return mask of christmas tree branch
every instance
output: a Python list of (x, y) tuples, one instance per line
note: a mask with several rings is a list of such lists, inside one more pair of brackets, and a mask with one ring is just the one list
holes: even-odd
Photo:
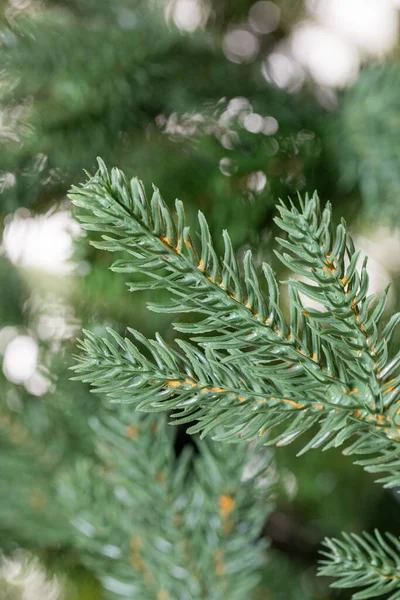
[[(385, 296), (371, 308), (373, 296), (367, 296), (368, 276), (364, 265), (360, 275), (356, 268), (358, 256), (342, 222), (333, 237), (330, 206), (321, 211), (318, 197), (298, 201), (301, 208), (280, 206), (281, 218), (276, 222), (288, 235), (280, 243), (292, 252), (281, 255), (282, 261), (296, 273), (308, 278), (312, 284), (290, 279), (290, 323), (286, 323), (279, 305), (279, 287), (269, 266), (262, 265), (268, 290), (266, 295), (248, 252), (241, 266), (235, 257), (228, 234), (224, 233), (224, 258), (218, 258), (204, 216), (199, 214), (200, 248), (196, 248), (186, 223), (182, 203), (176, 201), (176, 220), (155, 188), (150, 203), (139, 180), (128, 182), (120, 171), (113, 169), (110, 175), (101, 161), (99, 171), (83, 186), (72, 190), (70, 197), (82, 210), (80, 218), (85, 228), (101, 232), (104, 241), (92, 242), (96, 247), (110, 251), (125, 251), (128, 257), (117, 260), (111, 268), (116, 271), (144, 274), (147, 280), (128, 284), (131, 289), (167, 289), (173, 300), (167, 304), (151, 305), (150, 309), (172, 313), (194, 312), (202, 317), (195, 323), (175, 323), (176, 330), (191, 335), (192, 345), (179, 339), (180, 354), (159, 340), (152, 342), (133, 335), (152, 351), (157, 365), (163, 365), (157, 376), (145, 357), (126, 340), (113, 336), (128, 362), (140, 360), (133, 374), (141, 380), (140, 386), (132, 382), (132, 364), (116, 364), (120, 353), (105, 340), (97, 345), (93, 336), (83, 346), (88, 360), (82, 359), (75, 369), (116, 400), (133, 401), (147, 410), (179, 408), (178, 422), (196, 419), (200, 422), (193, 430), (210, 430), (223, 419), (228, 438), (240, 433), (249, 436), (268, 430), (293, 416), (291, 423), (273, 440), (279, 444), (288, 443), (320, 421), (323, 425), (307, 447), (338, 445), (361, 433), (377, 449), (383, 445), (393, 451), (392, 442), (400, 439), (396, 421), (400, 375), (393, 376), (397, 361), (389, 369), (387, 346), (400, 315), (393, 316), (379, 337), (378, 327), (385, 305)], [(304, 309), (299, 293), (311, 296), (323, 304), (326, 311)], [(175, 375), (171, 370), (177, 359), (181, 363)], [(93, 365), (107, 366), (102, 374)], [(365, 445), (357, 440), (357, 452)], [(349, 265), (345, 265), (345, 253), (349, 256)]]

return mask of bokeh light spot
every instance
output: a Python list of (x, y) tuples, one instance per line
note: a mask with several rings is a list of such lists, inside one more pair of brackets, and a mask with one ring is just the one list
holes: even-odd
[(252, 191), (256, 193), (261, 193), (264, 189), (266, 185), (267, 181), (267, 177), (263, 171), (258, 171), (250, 174), (247, 181), (247, 187)]
[(343, 87), (353, 82), (359, 72), (360, 60), (358, 51), (352, 44), (327, 28), (311, 23), (304, 22), (295, 29), (291, 37), (291, 44), (293, 55), (298, 62), (303, 65), (320, 85), (331, 87)]
[(249, 12), (249, 22), (253, 30), (258, 33), (264, 34), (268, 34), (276, 30), (279, 24), (280, 18), (280, 10), (278, 6), (272, 2), (266, 1), (259, 1), (252, 6)]
[(74, 266), (71, 260), (73, 249), (73, 238), (80, 235), (81, 230), (68, 211), (62, 211), (49, 215), (44, 215), (28, 218), (22, 218), (17, 213), (6, 225), (3, 237), (3, 245), (7, 255), (12, 262), (21, 266), (39, 269), (54, 275), (65, 275), (72, 271)]
[(267, 81), (275, 83), (278, 87), (286, 89), (293, 92), (299, 90), (304, 80), (304, 72), (301, 66), (290, 56), (286, 53), (277, 51), (276, 52), (272, 52), (264, 63), (262, 69), (262, 73)]
[(223, 49), (226, 57), (233, 62), (242, 63), (251, 62), (258, 55), (259, 49), (259, 42), (257, 37), (251, 32), (242, 28), (234, 28), (225, 35), (223, 43)]
[(279, 128), (279, 124), (277, 120), (273, 117), (272, 116), (268, 116), (264, 118), (263, 130), (262, 130), (265, 135), (272, 135), (276, 134)]
[(31, 336), (23, 335), (19, 335), (10, 341), (5, 350), (3, 365), (3, 371), (7, 379), (15, 383), (23, 383), (29, 379), (36, 371), (38, 356), (38, 344)]
[(309, 5), (311, 11), (319, 21), (345, 38), (357, 45), (367, 54), (380, 55), (388, 52), (396, 45), (398, 37), (398, 11), (392, 0), (315, 0)]
[(249, 132), (254, 133), (259, 133), (263, 130), (264, 124), (264, 120), (262, 116), (256, 113), (250, 113), (246, 114), (243, 120), (243, 125)]

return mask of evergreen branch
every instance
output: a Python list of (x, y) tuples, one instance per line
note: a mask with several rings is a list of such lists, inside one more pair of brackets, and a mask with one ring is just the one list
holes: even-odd
[[(181, 598), (187, 595), (196, 600), (208, 598), (242, 600), (250, 596), (260, 580), (260, 570), (265, 561), (266, 542), (257, 541), (265, 519), (272, 507), (271, 495), (274, 479), (270, 456), (253, 445), (242, 444), (231, 447), (206, 441), (198, 442), (198, 453), (194, 454), (188, 447), (176, 459), (174, 449), (174, 429), (167, 426), (165, 418), (153, 415), (133, 414), (127, 407), (103, 408), (91, 422), (97, 445), (97, 453), (100, 463), (96, 468), (83, 461), (72, 475), (64, 478), (59, 490), (75, 528), (75, 538), (84, 564), (97, 575), (110, 598), (137, 597), (144, 600)], [(121, 515), (128, 515), (127, 519), (121, 519)]]
[[(149, 340), (136, 331), (128, 329), (137, 344), (109, 329), (110, 338), (97, 336), (86, 330), (84, 340), (79, 343), (82, 352), (73, 368), (77, 374), (76, 378), (92, 385), (97, 393), (106, 394), (113, 402), (132, 403), (140, 410), (149, 411), (172, 410), (174, 424), (197, 423), (188, 429), (189, 433), (213, 434), (214, 439), (235, 441), (269, 433), (266, 443), (282, 446), (288, 444), (314, 426), (319, 425), (318, 431), (299, 453), (318, 447), (326, 449), (348, 443), (343, 452), (348, 455), (363, 456), (357, 462), (369, 472), (386, 474), (379, 480), (387, 487), (400, 486), (400, 473), (398, 467), (398, 442), (388, 439), (387, 433), (359, 420), (360, 409), (329, 404), (322, 396), (326, 391), (321, 385), (319, 402), (316, 402), (315, 391), (301, 399), (296, 391), (296, 384), (288, 384), (286, 397), (281, 396), (272, 379), (265, 381), (261, 373), (257, 380), (252, 380), (235, 365), (226, 366), (216, 351), (207, 350), (205, 355), (199, 348), (178, 339), (179, 351), (170, 346), (157, 334), (155, 340)], [(146, 348), (151, 354), (151, 359), (144, 355)]]
[[(274, 219), (280, 227), (288, 233), (288, 240), (279, 240), (283, 246), (289, 249), (291, 254), (277, 255), (292, 271), (303, 274), (313, 285), (299, 281), (290, 281), (289, 285), (295, 288), (311, 299), (317, 299), (324, 307), (327, 313), (311, 310), (305, 311), (312, 327), (314, 320), (326, 322), (327, 326), (321, 333), (336, 353), (336, 362), (339, 373), (349, 369), (354, 371), (354, 376), (365, 384), (364, 404), (374, 407), (378, 398), (380, 412), (389, 403), (382, 397), (387, 392), (382, 385), (380, 372), (387, 362), (387, 338), (385, 333), (379, 338), (378, 325), (384, 310), (388, 289), (372, 311), (370, 306), (376, 298), (372, 295), (368, 296), (368, 285), (367, 258), (363, 263), (360, 274), (357, 269), (360, 252), (355, 250), (353, 242), (346, 232), (344, 221), (337, 226), (336, 235), (333, 235), (331, 217), (331, 204), (327, 204), (322, 212), (318, 198), (314, 195), (310, 200), (301, 201), (301, 212), (293, 205), (290, 210), (283, 205), (278, 207), (282, 218)], [(396, 315), (395, 322), (399, 321), (400, 315)], [(399, 399), (399, 390), (394, 395)], [(354, 360), (355, 352), (359, 359)], [(393, 332), (389, 327), (389, 336)]]
[(223, 233), (224, 247), (223, 261), (217, 255), (204, 216), (199, 212), (199, 221), (201, 236), (201, 250), (196, 250), (185, 220), (182, 202), (176, 201), (177, 226), (156, 187), (149, 203), (141, 183), (135, 179), (129, 183), (120, 171), (113, 169), (110, 176), (101, 161), (98, 173), (82, 188), (74, 188), (69, 196), (77, 206), (89, 211), (95, 215), (79, 214), (84, 229), (103, 232), (103, 242), (92, 242), (95, 247), (109, 251), (127, 251), (129, 259), (117, 260), (111, 268), (118, 272), (140, 273), (148, 277), (145, 281), (128, 284), (131, 291), (146, 289), (167, 289), (174, 300), (168, 304), (150, 305), (150, 309), (161, 312), (176, 313), (195, 312), (206, 317), (200, 323), (174, 324), (178, 331), (191, 333), (195, 341), (204, 346), (229, 348), (240, 352), (231, 352), (230, 360), (242, 360), (243, 351), (249, 348), (259, 347), (262, 355), (288, 362), (289, 369), (294, 361), (303, 365), (302, 374), (309, 385), (317, 381), (334, 382), (334, 375), (324, 371), (317, 358), (316, 351), (320, 344), (318, 339), (313, 340), (314, 348), (308, 348), (305, 340), (298, 339), (297, 331), (289, 331), (279, 306), (278, 286), (270, 267), (264, 263), (263, 270), (268, 288), (268, 297), (263, 293), (251, 259), (251, 251), (247, 252), (242, 265), (238, 263), (227, 232)]
[[(151, 353), (151, 359), (147, 358), (128, 338), (123, 338), (113, 331), (107, 330), (115, 341), (85, 331), (85, 338), (80, 344), (82, 353), (73, 369), (77, 374), (77, 378), (93, 385), (98, 393), (106, 394), (111, 400), (124, 403), (135, 402), (137, 408), (148, 411), (159, 410), (176, 410), (175, 423), (199, 422), (188, 431), (208, 433), (223, 426), (225, 431), (214, 435), (220, 439), (236, 436), (253, 437), (258, 433), (263, 433), (285, 421), (296, 412), (298, 435), (315, 424), (324, 408), (329, 420), (329, 427), (334, 428), (330, 412), (336, 415), (336, 429), (349, 413), (340, 411), (334, 404), (329, 404), (323, 397), (325, 390), (321, 385), (319, 398), (324, 405), (315, 402), (315, 396), (300, 403), (290, 397), (297, 398), (296, 383), (287, 382), (286, 397), (279, 393), (279, 385), (267, 376), (263, 386), (261, 373), (258, 380), (246, 375), (237, 364), (224, 364), (218, 352), (208, 348), (205, 352), (188, 342), (178, 340), (179, 351), (170, 346), (157, 334), (155, 341), (144, 338), (139, 332), (128, 329), (135, 340)], [(280, 445), (287, 444), (289, 432), (280, 435)]]
[[(290, 320), (287, 324), (279, 307), (279, 288), (269, 265), (263, 265), (267, 294), (258, 278), (249, 252), (240, 266), (235, 256), (228, 234), (224, 232), (224, 258), (218, 257), (204, 217), (199, 214), (200, 246), (196, 248), (186, 225), (182, 203), (177, 200), (175, 220), (155, 187), (151, 202), (147, 200), (142, 184), (135, 178), (129, 183), (120, 171), (113, 169), (110, 175), (101, 160), (99, 171), (83, 186), (72, 190), (70, 198), (85, 211), (80, 216), (84, 228), (102, 233), (103, 242), (91, 242), (102, 250), (127, 252), (127, 258), (117, 260), (111, 268), (115, 271), (144, 274), (147, 280), (130, 284), (130, 289), (166, 289), (174, 300), (166, 305), (151, 305), (150, 309), (172, 313), (195, 312), (202, 318), (196, 323), (175, 323), (177, 331), (190, 334), (193, 345), (178, 339), (179, 353), (157, 338), (156, 343), (131, 332), (154, 356), (150, 361), (132, 343), (113, 334), (119, 350), (108, 341), (89, 334), (82, 346), (85, 354), (76, 367), (79, 377), (94, 384), (98, 391), (108, 394), (113, 400), (134, 402), (140, 408), (148, 410), (177, 409), (176, 422), (199, 421), (190, 431), (207, 432), (222, 424), (224, 431), (215, 435), (220, 439), (255, 436), (285, 423), (271, 442), (280, 445), (289, 443), (318, 423), (319, 429), (303, 450), (320, 446), (326, 448), (352, 442), (347, 453), (379, 453), (387, 457), (377, 465), (374, 458), (363, 460), (362, 464), (369, 470), (390, 470), (384, 481), (386, 485), (397, 485), (399, 478), (396, 462), (398, 457), (399, 358), (388, 361), (388, 344), (400, 316), (395, 314), (382, 331), (380, 323), (385, 304), (385, 296), (372, 306), (375, 297), (367, 296), (368, 280), (365, 263), (359, 275), (356, 268), (358, 256), (342, 222), (334, 238), (331, 233), (331, 212), (329, 204), (321, 213), (318, 197), (299, 199), (300, 208), (280, 206), (281, 218), (276, 222), (289, 236), (280, 242), (292, 252), (281, 256), (281, 261), (298, 274), (308, 277), (313, 285), (297, 281), (289, 281)], [(326, 311), (305, 310), (299, 296), (300, 291), (324, 304)]]
[(400, 592), (400, 571), (399, 567), (400, 553), (400, 541), (388, 532), (384, 537), (377, 530), (374, 537), (366, 532), (361, 535), (343, 533), (343, 539), (325, 539), (325, 550), (321, 553), (326, 557), (321, 562), (321, 568), (318, 575), (331, 576), (339, 579), (331, 585), (335, 588), (346, 588), (363, 587), (363, 590), (356, 592), (352, 595), (353, 600), (363, 600), (380, 596), (387, 594), (387, 600), (398, 600)]

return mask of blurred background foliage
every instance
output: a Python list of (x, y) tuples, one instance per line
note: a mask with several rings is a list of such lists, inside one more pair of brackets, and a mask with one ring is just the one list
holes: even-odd
[[(394, 0), (283, 0), (279, 1), (229, 0), (2, 0), (0, 30), (0, 205), (2, 240), (0, 251), (0, 351), (2, 363), (0, 405), (0, 547), (21, 573), (31, 568), (25, 555), (14, 554), (18, 546), (30, 551), (61, 578), (67, 598), (89, 600), (104, 598), (95, 557), (87, 561), (72, 528), (70, 510), (60, 493), (60, 481), (69, 481), (79, 495), (80, 485), (100, 485), (104, 458), (98, 451), (98, 434), (90, 425), (105, 408), (83, 385), (70, 381), (68, 367), (72, 364), (76, 338), (82, 326), (99, 330), (109, 325), (122, 331), (129, 325), (151, 336), (156, 330), (171, 339), (166, 317), (146, 311), (146, 294), (127, 295), (124, 278), (108, 272), (109, 257), (89, 248), (73, 218), (65, 195), (70, 185), (84, 179), (83, 169), (94, 171), (96, 155), (159, 188), (169, 204), (177, 197), (184, 200), (191, 219), (200, 207), (217, 237), (227, 227), (239, 252), (251, 246), (257, 261), (270, 260), (282, 280), (287, 276), (272, 256), (274, 206), (279, 198), (317, 189), (322, 199), (333, 201), (335, 218), (346, 217), (358, 244), (369, 255), (372, 292), (392, 284), (389, 308), (399, 308), (400, 238), (400, 170), (398, 142), (400, 131), (399, 3)], [(400, 533), (396, 497), (375, 485), (372, 479), (337, 453), (312, 453), (296, 459), (293, 446), (276, 454), (276, 509), (264, 509), (262, 532), (270, 545), (257, 598), (305, 600), (349, 597), (343, 592), (329, 591), (328, 582), (315, 577), (318, 546), (323, 536), (378, 527)], [(12, 599), (9, 562), (0, 569), (7, 595)], [(172, 443), (178, 455), (188, 440), (181, 431)], [(49, 575), (49, 598), (59, 597)]]

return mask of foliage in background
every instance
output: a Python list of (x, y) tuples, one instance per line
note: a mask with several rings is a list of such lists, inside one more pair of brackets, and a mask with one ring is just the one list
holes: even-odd
[(109, 597), (172, 598), (245, 598), (252, 594), (259, 581), (262, 567), (265, 563), (265, 541), (256, 541), (268, 512), (273, 474), (267, 471), (271, 458), (245, 446), (233, 450), (199, 442), (197, 456), (187, 446), (177, 460), (174, 451), (174, 433), (164, 419), (137, 417), (129, 409), (118, 411), (103, 411), (91, 420), (103, 466), (96, 469), (89, 463), (78, 463), (75, 471), (62, 482), (61, 492), (70, 513), (69, 519), (77, 529), (76, 543), (85, 565), (97, 575)]
[(373, 65), (362, 72), (356, 86), (345, 93), (343, 100), (343, 106), (332, 133), (334, 143), (343, 145), (339, 157), (339, 180), (344, 189), (353, 189), (358, 183), (362, 196), (371, 215), (375, 215), (383, 208), (386, 219), (396, 222), (398, 217), (400, 183), (398, 166), (399, 162), (398, 145), (395, 138), (400, 127), (399, 100), (396, 91), (400, 73), (400, 68), (397, 60), (392, 60), (382, 64)]
[[(96, 154), (123, 168), (129, 177), (139, 171), (146, 182), (155, 181), (164, 190), (169, 204), (177, 197), (185, 198), (189, 222), (193, 223), (198, 207), (206, 213), (220, 253), (220, 230), (227, 227), (240, 256), (251, 246), (255, 262), (270, 261), (279, 279), (287, 277), (272, 254), (273, 208), (277, 198), (317, 188), (322, 198), (330, 198), (338, 211), (352, 223), (358, 210), (365, 222), (370, 214), (397, 219), (396, 131), (396, 61), (365, 68), (359, 80), (333, 102), (320, 102), (320, 90), (309, 80), (295, 91), (282, 90), (264, 77), (268, 57), (305, 14), (303, 1), (280, 1), (281, 19), (276, 31), (260, 37), (260, 55), (250, 63), (234, 64), (222, 52), (226, 32), (246, 20), (253, 3), (249, 0), (212, 2), (203, 28), (190, 35), (177, 30), (171, 17), (167, 26), (158, 5), (137, 0), (97, 1), (56, 0), (42, 3), (2, 2), (0, 123), (1, 195), (0, 211), (5, 227), (0, 268), (3, 293), (0, 299), (0, 351), (4, 356), (1, 395), (0, 429), (2, 488), (0, 495), (0, 545), (7, 553), (16, 542), (41, 554), (46, 563), (60, 558), (62, 568), (77, 571), (76, 567), (90, 559), (81, 533), (82, 555), (76, 552), (78, 541), (58, 493), (59, 477), (76, 482), (77, 464), (100, 464), (98, 474), (104, 467), (97, 451), (97, 435), (88, 421), (100, 409), (85, 385), (68, 381), (75, 336), (81, 324), (102, 335), (108, 325), (123, 334), (127, 325), (139, 328), (149, 338), (159, 330), (170, 344), (169, 316), (145, 311), (148, 291), (136, 296), (134, 302), (126, 291), (124, 274), (110, 274), (107, 253), (90, 251), (82, 238), (77, 241), (75, 274), (59, 277), (43, 276), (10, 253), (6, 243), (18, 223), (33, 224), (37, 215), (68, 207), (64, 199), (68, 187), (81, 179), (82, 168), (94, 170)], [(282, 469), (278, 502), (285, 514), (272, 513), (265, 530), (286, 556), (269, 554), (259, 595), (278, 599), (332, 598), (325, 583), (316, 583), (313, 571), (317, 543), (325, 534), (339, 535), (339, 531), (388, 526), (395, 532), (392, 497), (371, 486), (371, 479), (333, 454), (307, 454), (295, 462), (283, 448), (276, 458)], [(27, 336), (37, 344), (42, 380), (16, 382), (7, 380), (7, 348), (16, 336)], [(75, 595), (95, 599), (100, 591), (85, 581)], [(346, 487), (346, 502), (334, 502), (340, 494), (324, 492), (334, 485)], [(165, 294), (150, 290), (152, 299), (162, 301)], [(292, 519), (286, 530), (282, 523), (289, 513)], [(282, 519), (277, 530), (273, 528), (274, 516)], [(94, 553), (92, 559), (99, 566), (103, 559)], [(354, 502), (359, 490), (363, 490), (363, 498)], [(353, 496), (348, 481), (355, 482)]]

